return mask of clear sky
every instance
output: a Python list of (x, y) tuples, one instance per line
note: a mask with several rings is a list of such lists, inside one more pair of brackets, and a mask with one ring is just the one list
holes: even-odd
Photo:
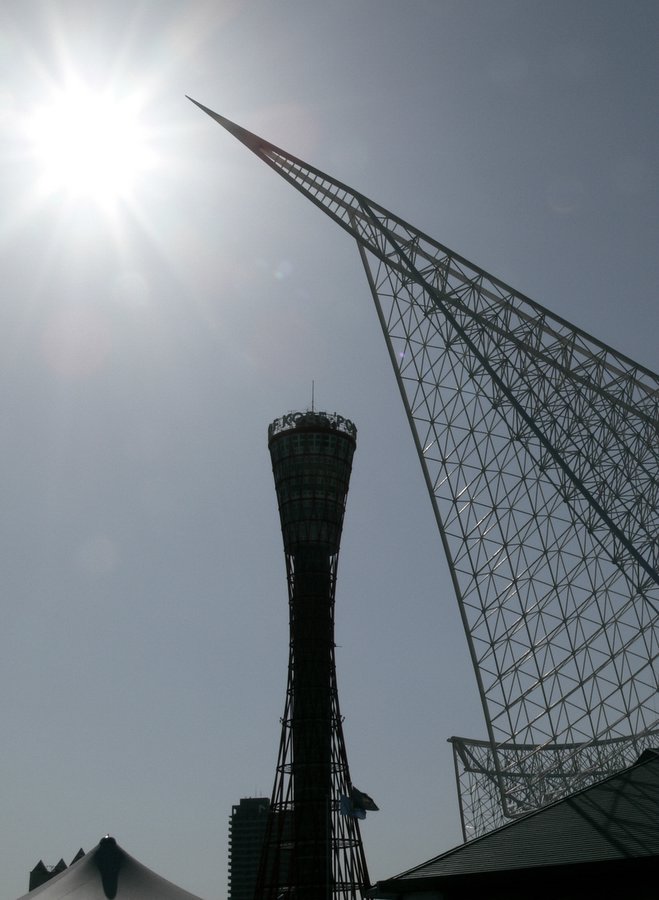
[(375, 798), (381, 809), (362, 824), (372, 880), (388, 877), (460, 842), (460, 831), (449, 736), (485, 737), (484, 724), (438, 534), (357, 250), (349, 237), (184, 98), (191, 96), (368, 195), (519, 290), (651, 368), (657, 368), (657, 110), (659, 5), (653, 0), (336, 0), (330, 3), (287, 0), (5, 0), (0, 6), (0, 254), (0, 549), (2, 580), (0, 647), (0, 900), (11, 900), (26, 891), (28, 872), (40, 858), (51, 865), (109, 833), (142, 862), (205, 900), (225, 898), (227, 829), (231, 806), (243, 796), (269, 795), (273, 781), (286, 677), (288, 625), (284, 563), (267, 444), (267, 424), (284, 411), (309, 406), (313, 379), (316, 405), (356, 421), (359, 433), (336, 592), (338, 680), (353, 782)]

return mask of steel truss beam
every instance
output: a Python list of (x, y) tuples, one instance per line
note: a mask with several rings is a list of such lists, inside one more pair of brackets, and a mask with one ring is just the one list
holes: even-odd
[[(512, 803), (522, 801), (516, 815), (523, 815), (531, 809), (539, 807), (573, 792), (576, 783), (582, 786), (597, 782), (613, 772), (625, 768), (631, 760), (647, 749), (655, 749), (659, 744), (659, 730), (629, 740), (622, 738), (602, 742), (596, 741), (579, 745), (548, 745), (538, 748), (515, 744), (501, 744), (495, 749), (499, 759), (504, 761), (505, 781), (509, 783), (507, 792)], [(494, 750), (489, 741), (453, 737), (448, 740), (452, 745), (463, 835), (465, 841), (505, 824), (515, 813), (505, 814), (501, 803), (499, 770), (495, 764)], [(531, 756), (529, 750), (536, 750)]]
[(588, 782), (594, 772), (614, 771), (635, 757), (658, 725), (656, 676), (659, 569), (659, 377), (523, 295), (354, 190), (202, 106), (198, 105), (349, 233), (357, 242), (415, 441), (451, 573), (486, 718), (489, 754), (485, 777), (495, 784), (503, 817), (513, 816), (540, 803), (549, 778), (563, 795)]

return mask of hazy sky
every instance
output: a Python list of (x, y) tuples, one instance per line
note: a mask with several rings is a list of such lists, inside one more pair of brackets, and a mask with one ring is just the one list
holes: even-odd
[[(313, 379), (316, 405), (354, 419), (359, 433), (339, 570), (336, 613), (340, 696), (353, 782), (375, 798), (381, 809), (362, 824), (372, 880), (390, 876), (460, 842), (460, 829), (449, 736), (485, 737), (475, 683), (428, 498), (356, 247), (348, 236), (184, 98), (185, 93), (360, 190), (487, 270), (652, 369), (657, 365), (657, 2), (641, 0), (336, 0), (330, 3), (276, 0), (4, 0), (0, 5), (0, 103), (2, 300), (0, 304), (0, 542), (3, 616), (0, 632), (0, 900), (11, 900), (26, 891), (28, 872), (40, 858), (52, 865), (110, 833), (147, 866), (207, 900), (225, 898), (227, 829), (232, 803), (271, 792), (285, 691), (288, 630), (285, 570), (267, 444), (267, 424), (284, 411), (309, 406)], [(54, 169), (58, 141), (111, 106), (130, 112), (135, 141), (118, 185), (110, 172), (126, 149), (106, 139), (106, 174), (88, 173), (83, 158), (63, 173)], [(64, 109), (75, 91), (88, 105)], [(53, 111), (61, 124), (53, 134), (45, 126)]]

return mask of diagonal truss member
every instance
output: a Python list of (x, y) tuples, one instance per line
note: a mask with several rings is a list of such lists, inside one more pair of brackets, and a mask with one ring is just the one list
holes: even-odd
[(451, 573), (486, 718), (488, 758), (479, 775), (495, 786), (501, 815), (511, 817), (579, 787), (591, 779), (635, 759), (657, 728), (657, 621), (659, 617), (659, 379), (656, 375), (537, 304), (356, 191), (197, 103), (201, 108), (346, 230), (357, 242), (412, 431)]

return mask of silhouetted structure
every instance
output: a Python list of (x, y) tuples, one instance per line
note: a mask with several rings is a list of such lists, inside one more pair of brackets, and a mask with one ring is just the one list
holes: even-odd
[(282, 530), (288, 583), (290, 634), (288, 680), (276, 777), (256, 897), (267, 900), (290, 896), (296, 900), (323, 900), (356, 898), (369, 882), (352, 793), (337, 693), (334, 646), (334, 606), (337, 563), (347, 493), (356, 441), (356, 427), (340, 415), (312, 412), (287, 414), (270, 425), (268, 437)]
[[(65, 870), (67, 867), (62, 857), (54, 867), (47, 867), (41, 859), (29, 874), (29, 891), (36, 889)], [(70, 865), (72, 865), (84, 856), (84, 852), (81, 847), (73, 859)]]
[(395, 877), (377, 883), (369, 893), (370, 897), (390, 900), (481, 900), (594, 900), (629, 897), (639, 900), (654, 900), (658, 895), (659, 858), (659, 750), (646, 750), (635, 764), (608, 778), (418, 865)]
[(658, 740), (656, 667), (659, 656), (659, 460), (657, 436), (659, 417), (659, 376), (523, 295), (361, 193), (201, 105), (201, 108), (352, 236), (357, 243), (413, 435), (453, 581), (485, 716), (487, 741), (452, 738), (465, 837), (471, 837), (625, 767)]
[(270, 802), (269, 798), (242, 798), (238, 805), (233, 805), (229, 826), (229, 900), (253, 900), (259, 865), (266, 832)]

